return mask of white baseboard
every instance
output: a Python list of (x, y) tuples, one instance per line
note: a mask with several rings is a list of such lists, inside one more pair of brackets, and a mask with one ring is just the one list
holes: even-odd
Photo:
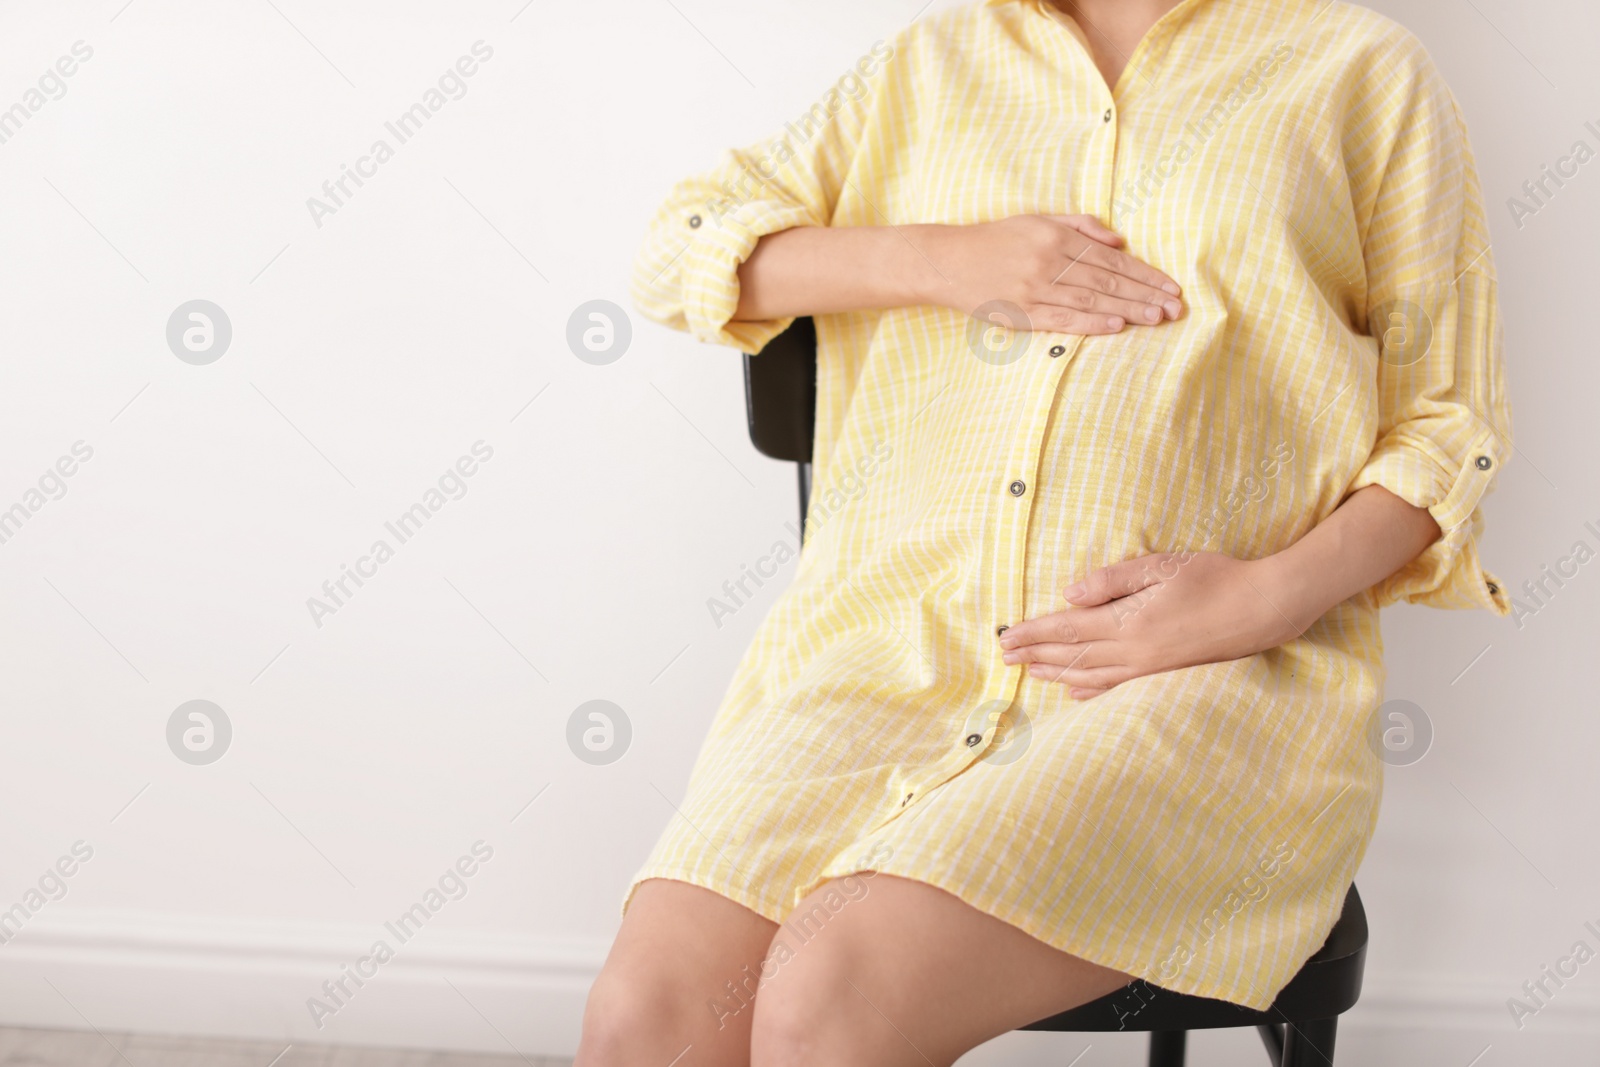
[(1520, 1029), (1506, 1004), (1512, 995), (1527, 1000), (1521, 990), (1503, 982), (1480, 977), (1436, 974), (1421, 976), (1367, 974), (1360, 1001), (1346, 1018), (1351, 1025), (1377, 1029), (1421, 1029), (1458, 1032), (1482, 1032), (1512, 1041), (1524, 1033), (1584, 1035), (1588, 1038), (1593, 1057), (1585, 1062), (1600, 1065), (1600, 989), (1591, 990), (1572, 984), (1555, 991), (1553, 997), (1532, 1016), (1523, 1016)]
[[(294, 1043), (328, 1043), (568, 1056), (575, 1050), (584, 998), (609, 946), (592, 940), (539, 938), (429, 926), (404, 943), (382, 928), (78, 910), (39, 914), (0, 950), (0, 1021), (2, 1025), (222, 1036)], [(319, 1029), (306, 1002), (315, 996), (332, 1005), (322, 983), (337, 979), (381, 937), (396, 950), (393, 957), (353, 991)]]
[[(380, 928), (78, 910), (42, 913), (0, 950), (0, 1025), (222, 1036), (270, 1041), (468, 1050), (541, 1056), (570, 1056), (575, 1049), (584, 998), (609, 946), (590, 939), (539, 938), (429, 927), (404, 944)], [(1512, 1053), (1518, 1048), (1570, 1049), (1572, 1055), (1540, 1053), (1544, 1064), (1600, 1062), (1600, 992), (1570, 983), (1518, 1032), (1505, 1003), (1518, 990), (1472, 976), (1369, 974), (1360, 1004), (1341, 1023), (1341, 1042), (1382, 1048), (1383, 1034), (1435, 1035), (1497, 1043), (1496, 1067), (1524, 1061)], [(307, 1006), (308, 998), (325, 996), (321, 986), (366, 952), (379, 936), (398, 950), (318, 1028)], [(998, 1063), (1013, 1059), (1003, 1042), (978, 1061)]]

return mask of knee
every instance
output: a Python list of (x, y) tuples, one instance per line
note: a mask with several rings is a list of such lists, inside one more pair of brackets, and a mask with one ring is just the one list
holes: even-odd
[(591, 987), (584, 1009), (577, 1067), (605, 1067), (643, 1062), (668, 1064), (688, 1045), (714, 1038), (726, 1043), (725, 1031), (747, 1041), (758, 983), (754, 969), (749, 967), (738, 982), (726, 981), (720, 996), (706, 996), (708, 991), (669, 966), (658, 961), (642, 960), (625, 964), (609, 962)]
[(809, 992), (786, 987), (780, 993), (778, 984), (770, 984), (763, 990), (755, 1011), (751, 1035), (751, 1067), (793, 1067), (824, 1062), (818, 1045), (822, 1037), (821, 1024), (826, 1011)]
[(608, 967), (598, 976), (589, 993), (584, 1008), (579, 1051), (576, 1062), (583, 1067), (611, 1067), (618, 1064), (639, 1062), (644, 1053), (669, 1045), (682, 1025), (682, 1006), (676, 1003), (669, 986), (644, 974), (619, 973)]
[(812, 959), (807, 966), (782, 969), (762, 984), (755, 1008), (751, 1036), (751, 1067), (795, 1067), (825, 1063), (832, 1067), (847, 1067), (868, 1062), (863, 1058), (867, 1051), (859, 1038), (858, 1013), (847, 998), (859, 998), (848, 983), (844, 969), (832, 966), (830, 960)]

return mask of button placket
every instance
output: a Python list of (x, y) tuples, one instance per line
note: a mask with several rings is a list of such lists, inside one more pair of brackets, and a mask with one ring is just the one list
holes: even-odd
[[(994, 531), (995, 543), (989, 579), (994, 598), (993, 613), (1000, 618), (1017, 619), (1023, 618), (1026, 553), (1034, 495), (1028, 492), (1030, 482), (1038, 478), (1045, 436), (1058, 397), (1060, 381), (1084, 338), (1078, 334), (1062, 345), (1062, 355), (1039, 365), (1044, 369), (1036, 386), (1030, 385), (1032, 400), (1016, 425), (1014, 442), (1007, 467), (1015, 473), (1004, 488), (1015, 507), (1003, 507)], [(1001, 691), (988, 693), (984, 699), (1013, 699), (1023, 672), (1003, 663), (998, 640), (992, 644), (993, 668)], [(977, 757), (973, 748), (957, 749), (967, 757), (966, 766)], [(1006, 631), (1008, 623), (996, 626), (996, 636)]]
[[(988, 617), (992, 620), (1024, 617), (1025, 570), (1034, 494), (1027, 491), (1039, 479), (1046, 434), (1058, 404), (1065, 403), (1058, 393), (1062, 377), (1085, 338), (1075, 335), (1049, 347), (1048, 358), (1032, 365), (1043, 372), (1028, 385), (1033, 391), (1017, 413), (1007, 454), (996, 457), (998, 515), (990, 533)], [(1099, 115), (1104, 136), (1086, 136), (1083, 153), (1064, 184), (1071, 189), (1070, 205), (1061, 210), (1094, 213), (1114, 226), (1113, 205), (1124, 123), (1119, 121), (1129, 102), (1128, 88), (1137, 88), (1140, 72), (1155, 63), (1173, 20), (1155, 26), (1130, 59), (1126, 76), (1118, 82), (1124, 96), (1106, 95)], [(927, 801), (939, 788), (979, 762), (988, 748), (984, 740), (992, 736), (991, 729), (978, 730), (975, 724), (956, 723), (942, 758), (923, 768), (918, 787), (902, 781), (903, 796), (883, 820), (888, 823), (904, 814), (915, 801)], [(1014, 700), (1026, 673), (1003, 664), (998, 639), (985, 682), (982, 700)], [(1085, 41), (1078, 40), (1083, 60), (1089, 62)], [(997, 636), (1009, 627), (990, 621)]]

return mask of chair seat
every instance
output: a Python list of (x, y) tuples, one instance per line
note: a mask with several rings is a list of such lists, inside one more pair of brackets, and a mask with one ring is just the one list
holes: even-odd
[(1177, 1031), (1302, 1022), (1338, 1016), (1356, 1003), (1360, 993), (1368, 930), (1363, 905), (1354, 884), (1350, 886), (1340, 916), (1322, 947), (1308, 959), (1296, 976), (1282, 989), (1270, 1009), (1258, 1012), (1226, 1001), (1176, 993), (1149, 984), (1141, 980), (1094, 1001), (1023, 1027), (1032, 1031), (1089, 1032), (1124, 1031)]

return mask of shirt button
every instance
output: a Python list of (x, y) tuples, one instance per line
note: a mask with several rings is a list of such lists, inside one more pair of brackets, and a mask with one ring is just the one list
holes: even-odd
[(701, 217), (697, 214), (689, 216), (688, 225), (692, 228), (697, 228), (701, 225), (702, 221)]
[(901, 806), (903, 807), (907, 805), (912, 799), (914, 797), (914, 793), (909, 793), (903, 798)]
[(1026, 486), (1025, 482), (1019, 479), (1010, 483), (1009, 487), (1009, 491), (1013, 496), (1018, 497), (1022, 496), (1026, 490)]
[(1003, 624), (997, 627), (996, 632), (997, 636), (1002, 635), (1009, 629), (1009, 625)]
[(1049, 349), (1049, 355), (1052, 357), (1058, 357), (1064, 354), (1066, 348), (1062, 345), (1058, 344), (1053, 346)]
[(968, 747), (974, 747), (980, 743), (982, 739), (982, 735), (978, 733), (974, 733), (967, 736), (965, 740)]
[(1494, 582), (1489, 582), (1487, 585), (1487, 590), (1490, 595), (1498, 594), (1499, 588)]
[(1103, 115), (1103, 122), (1108, 124), (1112, 120), (1113, 114), (1113, 109), (1107, 108)]
[(1488, 470), (1492, 465), (1492, 460), (1487, 455), (1479, 455), (1474, 462), (1479, 470)]

